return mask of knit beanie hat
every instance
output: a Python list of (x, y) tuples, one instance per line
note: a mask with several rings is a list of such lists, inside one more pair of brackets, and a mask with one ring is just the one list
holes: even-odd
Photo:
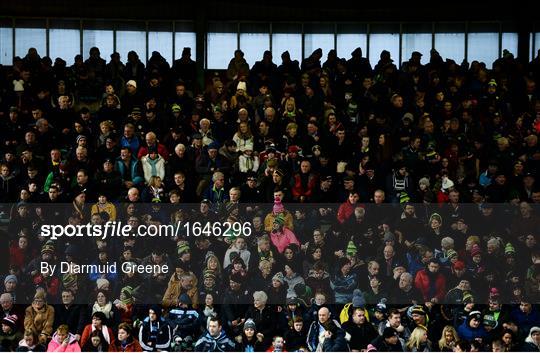
[(249, 328), (256, 330), (256, 325), (253, 319), (250, 318), (245, 321), (243, 328), (245, 330)]
[(98, 290), (100, 290), (106, 288), (110, 282), (106, 279), (102, 278), (100, 278), (96, 280), (96, 286)]
[(505, 246), (504, 253), (506, 256), (515, 255), (515, 248), (511, 243), (507, 243)]
[(429, 225), (431, 225), (432, 221), (435, 220), (437, 220), (442, 226), (442, 219), (441, 215), (437, 213), (434, 213), (430, 216), (429, 221)]
[(179, 256), (181, 256), (185, 253), (190, 252), (190, 248), (188, 243), (181, 243), (177, 248), (177, 252)]
[(284, 284), (284, 276), (282, 272), (279, 272), (275, 274), (272, 278), (272, 280), (276, 280), (280, 282), (282, 283), (280, 284)]
[(356, 289), (353, 291), (352, 306), (355, 308), (364, 307), (366, 303), (366, 302), (361, 290), (360, 289)]
[(478, 319), (476, 320), (481, 321), (482, 319), (482, 315), (480, 311), (475, 310), (475, 311), (470, 312), (467, 319), (467, 322), (469, 322), (473, 319)]
[(18, 318), (17, 315), (13, 314), (14, 315), (9, 315), (3, 318), (2, 320), (2, 324), (8, 325), (13, 331), (14, 329), (15, 331)]
[(77, 276), (73, 274), (69, 273), (67, 273), (62, 276), (62, 283), (65, 288), (68, 288), (76, 284), (77, 282)]
[(414, 314), (418, 314), (424, 316), (426, 315), (426, 313), (424, 309), (421, 305), (416, 305), (414, 306), (413, 306), (411, 311), (411, 315)]
[(285, 220), (283, 216), (281, 215), (277, 215), (274, 220), (274, 223), (276, 223), (282, 226), (285, 224)]
[(8, 282), (12, 281), (16, 283), (18, 282), (18, 280), (16, 276), (11, 274), (9, 275), (7, 275), (4, 280), (4, 284), (8, 283)]
[(203, 277), (204, 279), (209, 278), (216, 279), (216, 274), (213, 270), (209, 269), (205, 269), (203, 273)]
[(451, 259), (455, 257), (457, 258), (458, 257), (458, 253), (453, 249), (449, 249), (446, 253), (446, 258)]
[(47, 253), (54, 254), (55, 249), (53, 245), (47, 243), (43, 245), (41, 250), (41, 254)]
[(121, 295), (122, 293), (124, 295), (124, 299), (122, 299), (122, 303), (126, 304), (131, 304), (133, 301), (133, 294), (134, 288), (131, 286), (126, 286), (121, 289)]
[(350, 256), (355, 256), (357, 253), (357, 248), (353, 241), (351, 239), (348, 243), (346, 250), (346, 254)]
[(474, 244), (471, 250), (471, 256), (474, 257), (476, 255), (481, 255), (482, 252), (478, 244)]

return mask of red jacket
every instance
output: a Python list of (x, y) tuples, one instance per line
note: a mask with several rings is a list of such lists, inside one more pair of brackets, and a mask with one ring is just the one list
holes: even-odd
[(303, 196), (306, 198), (310, 198), (312, 196), (313, 192), (317, 185), (317, 176), (311, 173), (309, 174), (308, 179), (307, 187), (305, 189), (302, 185), (300, 173), (296, 173), (293, 178), (294, 183), (291, 191), (294, 199), (296, 200)]
[[(164, 145), (158, 142), (157, 147), (157, 151), (159, 155), (161, 155), (165, 161), (169, 158), (169, 153)], [(148, 148), (149, 147), (143, 146), (139, 149), (137, 157), (139, 160), (144, 156), (148, 154)]]
[[(429, 295), (430, 283), (430, 277), (428, 276), (427, 269), (423, 269), (417, 272), (415, 280), (415, 285), (421, 292), (425, 302), (430, 301), (433, 297)], [(443, 274), (439, 272), (436, 277), (435, 282), (435, 296), (441, 303), (444, 299), (446, 294), (446, 280)]]

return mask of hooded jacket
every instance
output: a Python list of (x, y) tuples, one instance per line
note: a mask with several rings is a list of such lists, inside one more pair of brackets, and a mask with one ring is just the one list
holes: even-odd
[(475, 340), (473, 339), (477, 338), (484, 338), (487, 334), (487, 333), (482, 325), (481, 325), (477, 328), (472, 328), (469, 324), (471, 319), (467, 317), (467, 320), (460, 325), (458, 329), (458, 334), (460, 338), (469, 341)]
[[(152, 322), (149, 317), (145, 318), (140, 328), (139, 333), (139, 342), (142, 348), (146, 351), (168, 350), (170, 345), (171, 339), (171, 329), (169, 325), (162, 317), (158, 316), (156, 320)], [(147, 344), (152, 343), (151, 346)]]
[(540, 327), (535, 326), (530, 329), (529, 334), (525, 340), (525, 342), (521, 348), (522, 351), (527, 352), (536, 352), (540, 351), (540, 346), (535, 343), (534, 344), (534, 339), (532, 337), (532, 333), (536, 331), (540, 331)]
[(81, 349), (78, 343), (76, 338), (74, 334), (68, 333), (68, 343), (65, 347), (62, 342), (58, 341), (57, 333), (55, 333), (52, 338), (48, 345), (47, 352), (81, 352)]

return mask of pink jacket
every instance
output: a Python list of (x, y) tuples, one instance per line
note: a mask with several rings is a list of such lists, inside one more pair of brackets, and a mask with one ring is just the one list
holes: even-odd
[(51, 340), (48, 345), (47, 352), (81, 352), (81, 349), (74, 335), (70, 333), (69, 334), (69, 342), (67, 346), (62, 345), (62, 342), (59, 343), (57, 339), (57, 333), (55, 332)]
[(273, 244), (281, 255), (287, 246), (292, 243), (296, 244), (299, 246), (301, 245), (297, 238), (291, 230), (285, 227), (283, 227), (282, 233), (273, 233), (275, 232), (270, 233), (270, 237)]

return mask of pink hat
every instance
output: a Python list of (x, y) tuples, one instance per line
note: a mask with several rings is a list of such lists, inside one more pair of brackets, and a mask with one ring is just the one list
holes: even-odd
[(273, 212), (274, 214), (278, 214), (279, 213), (284, 212), (284, 209), (285, 210), (280, 198), (278, 197), (276, 197), (274, 201)]
[(5, 317), (2, 319), (2, 323), (7, 325), (11, 327), (13, 329), (15, 329), (18, 318), (17, 315), (13, 314), (15, 315), (9, 315)]
[(478, 244), (474, 244), (471, 250), (471, 256), (475, 257), (473, 256), (477, 255), (481, 255), (482, 252)]

